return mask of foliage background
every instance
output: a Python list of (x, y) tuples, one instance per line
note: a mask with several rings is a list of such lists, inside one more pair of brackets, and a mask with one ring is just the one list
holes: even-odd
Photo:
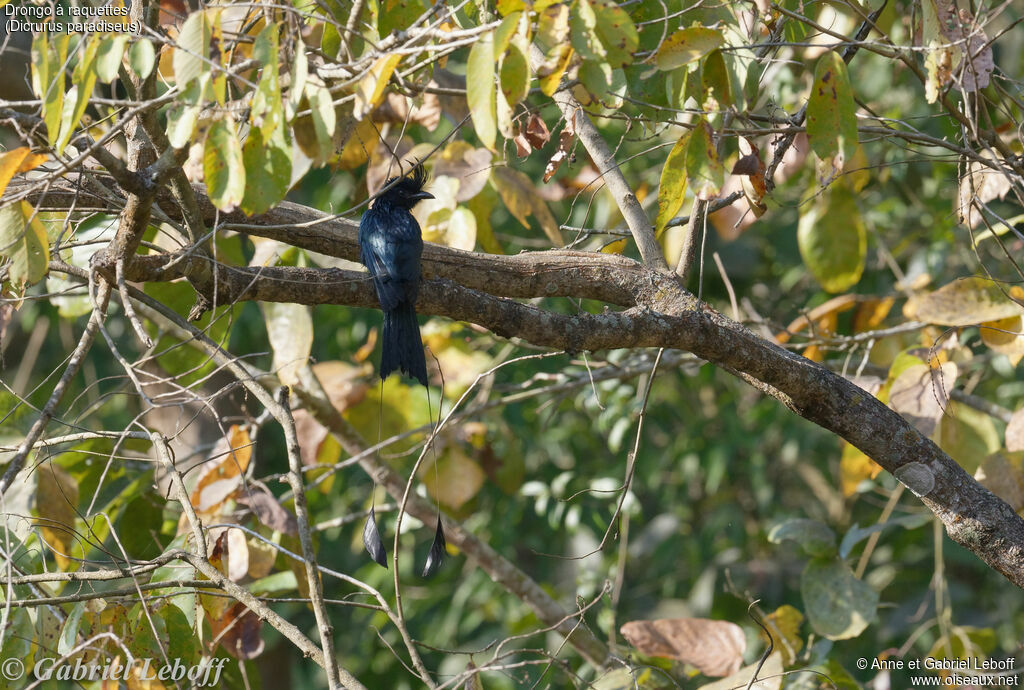
[[(637, 653), (617, 631), (622, 622), (696, 616), (737, 623), (747, 642), (743, 663), (754, 663), (766, 647), (746, 609), (756, 598), (758, 619), (774, 613), (786, 668), (816, 668), (844, 687), (864, 687), (880, 674), (855, 668), (857, 658), (1012, 657), (1019, 654), (1024, 622), (1019, 590), (945, 536), (942, 526), (889, 475), (874, 473), (850, 448), (725, 372), (670, 350), (654, 370), (655, 350), (540, 354), (534, 346), (440, 318), (426, 319), (423, 334), (446, 379), (433, 381), (430, 409), (421, 391), (391, 379), (381, 395), (373, 368), (379, 312), (359, 308), (248, 302), (217, 307), (196, 324), (233, 355), (288, 382), (295, 360), (309, 361), (345, 417), (370, 441), (418, 428), (452, 405), (479, 374), (505, 363), (473, 388), (468, 405), (482, 407), (441, 433), (415, 486), (570, 609), (589, 604), (584, 623), (631, 668), (640, 687), (698, 687), (708, 681), (689, 665)], [(206, 5), (197, 39), (168, 2), (152, 36), (158, 125), (185, 154), (180, 162), (192, 182), (204, 181), (215, 206), (258, 212), (282, 199), (353, 218), (393, 165), (381, 137), (407, 161), (442, 147), (429, 161), (440, 203), (420, 216), (429, 240), (464, 249), (510, 254), (561, 245), (637, 256), (615, 199), (572, 134), (536, 69), (523, 66), (531, 90), (510, 112), (480, 113), (481, 79), (463, 79), (475, 49), (517, 10), (526, 17), (512, 40), (557, 51), (570, 66), (546, 78), (582, 81), (575, 88), (649, 217), (659, 223), (729, 193), (741, 135), (756, 143), (765, 162), (807, 97), (829, 38), (801, 16), (851, 36), (868, 7), (853, 3), (622, 3), (638, 32), (632, 58), (616, 64), (617, 33), (601, 34), (582, 63), (544, 37), (544, 13), (565, 10), (575, 25), (583, 4), (615, 17), (608, 3), (467, 3), (431, 10), (421, 3), (370, 0), (360, 6), (357, 37), (342, 38), (353, 7), (333, 2), (274, 6)], [(839, 141), (835, 167), (801, 136), (769, 196), (761, 219), (711, 216), (700, 274), (689, 283), (708, 303), (772, 337), (790, 328), (789, 346), (837, 370), (871, 374), (890, 386), (914, 363), (957, 364), (940, 387), (960, 392), (932, 425), (942, 449), (1019, 510), (1024, 475), (1006, 428), (1024, 395), (1018, 376), (1020, 315), (980, 288), (934, 293), (960, 276), (987, 276), (1018, 283), (1020, 180), (1003, 152), (984, 152), (941, 100), (1019, 155), (1024, 44), (1019, 7), (973, 3), (998, 67), (989, 89), (958, 89), (938, 73), (943, 48), (919, 18), (944, 4), (890, 1), (848, 69), (857, 104), (859, 148)], [(36, 450), (6, 495), (6, 561), (19, 576), (136, 564), (187, 545), (189, 530), (148, 439), (118, 434), (156, 430), (172, 438), (174, 458), (204, 525), (241, 524), (212, 562), (315, 640), (317, 627), (301, 565), (265, 545), (302, 551), (279, 506), (259, 515), (251, 496), (263, 486), (291, 513), (286, 444), (279, 425), (229, 373), (146, 315), (147, 348), (120, 306), (112, 307), (104, 327), (141, 387), (103, 341), (89, 350), (47, 434), (116, 432)], [(14, 585), (1, 654), (33, 660), (74, 650), (101, 656), (232, 656), (225, 687), (326, 687), (325, 675), (286, 639), (215, 589), (196, 588), (197, 572), (169, 564), (134, 581), (190, 580), (138, 596), (129, 578), (83, 585), (64, 581)], [(433, 530), (407, 516), (399, 543), (405, 625), (439, 684), (490, 658), (489, 646), (511, 636), (509, 667), (479, 674), (483, 687), (630, 687), (629, 674), (596, 672), (518, 600), (452, 547), (442, 572), (428, 581), (418, 576)], [(17, 256), (11, 256), (4, 283), (0, 444), (10, 458), (48, 400), (93, 307), (79, 282), (16, 280)], [(83, 149), (77, 131), (91, 122), (93, 140), (123, 125), (123, 106), (139, 97), (147, 49), (123, 45), (118, 77), (97, 82), (87, 109), (77, 115), (22, 80), (28, 47), (15, 41), (4, 53), (5, 145), (48, 154), (25, 179), (57, 178), (53, 162)], [(368, 561), (360, 540), (374, 485), (335, 442), (296, 410), (317, 560), (393, 598), (393, 574)], [(339, 664), (369, 687), (419, 687), (395, 625), (350, 583), (323, 578)], [(331, 267), (339, 261), (226, 229), (207, 242), (218, 261), (235, 266)], [(84, 268), (95, 243), (60, 253), (53, 241), (110, 240), (118, 215), (76, 210), (39, 213), (50, 257)], [(983, 216), (970, 230), (990, 235), (976, 246), (956, 204), (969, 176), (960, 147), (1005, 163), (1006, 192), (976, 196)], [(848, 597), (830, 614), (807, 591), (809, 557), (848, 564), (879, 599)], [(680, 65), (665, 38), (695, 25), (721, 32), (728, 96), (707, 76), (709, 49)], [(721, 139), (719, 151), (674, 170), (669, 151), (703, 118)], [(196, 302), (193, 288), (180, 281), (146, 283), (145, 292), (184, 316)], [(285, 88), (301, 51), (312, 73), (339, 65), (353, 68), (297, 95)], [(182, 240), (181, 224), (155, 218), (144, 236), (143, 254), (170, 250)], [(840, 540), (862, 526), (897, 521), (841, 553), (815, 541), (822, 527), (793, 519), (813, 519)], [(291, 176), (247, 158), (245, 130), (290, 160)], [(423, 431), (380, 452), (387, 464), (408, 478)], [(488, 177), (475, 194), (458, 201), (436, 166), (453, 157), (460, 178)], [(85, 92), (89, 41), (75, 37), (69, 49), (68, 84)], [(395, 30), (393, 46), (428, 24), (436, 28), (411, 50), (359, 62)], [(811, 623), (867, 607), (870, 619), (828, 639)], [(554, 135), (519, 158), (512, 142), (536, 114)], [(990, 307), (1010, 318), (1007, 341), (995, 345), (977, 325)], [(658, 237), (671, 267), (682, 250), (687, 224), (676, 223)], [(395, 507), (380, 491), (376, 513), (390, 553)], [(596, 301), (555, 298), (544, 306), (563, 313), (600, 312)], [(192, 66), (170, 46), (196, 39), (206, 60)], [(513, 92), (522, 76), (499, 66), (489, 88)], [(26, 134), (25, 113), (49, 126), (43, 144)], [(788, 687), (816, 687), (823, 678), (797, 673), (781, 681)], [(818, 309), (836, 295), (856, 295), (856, 309)], [(916, 71), (884, 54), (888, 41), (907, 50)], [(797, 240), (802, 219), (822, 252), (815, 256)], [(558, 151), (566, 159), (550, 184), (539, 182)], [(663, 183), (673, 173), (688, 180), (685, 196)], [(786, 605), (801, 612), (798, 626), (785, 631)], [(632, 485), (621, 492), (634, 446)], [(125, 646), (93, 638), (107, 630)], [(209, 51), (210, 36), (233, 50)], [(279, 82), (267, 78), (280, 55)], [(552, 230), (538, 202), (558, 221)]]

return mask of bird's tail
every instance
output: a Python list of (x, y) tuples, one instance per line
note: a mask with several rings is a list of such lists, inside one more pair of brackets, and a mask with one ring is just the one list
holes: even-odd
[(396, 369), (409, 376), (416, 379), (423, 385), (427, 385), (426, 361), (417, 319), (413, 304), (401, 303), (391, 310), (384, 312), (380, 377), (385, 380)]

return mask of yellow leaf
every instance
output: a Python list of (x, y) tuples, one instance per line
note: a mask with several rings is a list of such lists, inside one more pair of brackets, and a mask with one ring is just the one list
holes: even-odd
[(357, 120), (361, 120), (373, 111), (380, 102), (390, 79), (402, 57), (402, 54), (390, 54), (378, 59), (357, 85), (355, 95), (355, 102), (354, 115)]
[(445, 454), (435, 462), (426, 462), (422, 465), (419, 474), (430, 496), (454, 509), (458, 509), (475, 496), (482, 486), (486, 476), (482, 469), (458, 447), (450, 447)]
[[(771, 633), (772, 641), (782, 654), (784, 666), (789, 666), (795, 663), (797, 653), (803, 648), (803, 639), (800, 634), (800, 627), (804, 619), (803, 613), (791, 605), (783, 605), (765, 617), (764, 623)], [(762, 630), (762, 640), (765, 637)]]
[(854, 316), (853, 329), (855, 333), (873, 330), (880, 326), (896, 300), (892, 297), (877, 298), (873, 297), (864, 300), (860, 303)]
[(979, 330), (982, 341), (995, 352), (1007, 355), (1012, 365), (1016, 365), (1024, 355), (1024, 335), (1022, 335), (1022, 316), (1012, 316), (1006, 318), (980, 323)]
[(840, 464), (840, 484), (842, 493), (846, 497), (853, 495), (861, 481), (875, 478), (883, 468), (852, 444), (844, 443)]
[(679, 138), (666, 159), (661, 175), (658, 196), (658, 211), (656, 223), (656, 230), (659, 235), (663, 232), (668, 221), (675, 217), (682, 205), (686, 190), (686, 172), (685, 167), (687, 147), (691, 133), (687, 132)]
[(15, 174), (29, 171), (41, 164), (49, 157), (44, 154), (31, 154), (29, 147), (19, 147), (3, 154), (0, 158), (0, 193), (1, 195)]

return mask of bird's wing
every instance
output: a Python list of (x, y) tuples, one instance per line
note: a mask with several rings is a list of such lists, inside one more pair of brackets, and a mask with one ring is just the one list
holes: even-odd
[(402, 291), (393, 273), (395, 266), (393, 245), (389, 241), (383, 224), (372, 209), (365, 213), (360, 223), (359, 237), (360, 261), (368, 270), (372, 277), (382, 310), (389, 311), (395, 308), (402, 298)]

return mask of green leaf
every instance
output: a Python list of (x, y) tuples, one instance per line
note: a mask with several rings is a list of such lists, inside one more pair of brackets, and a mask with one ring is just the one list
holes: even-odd
[(494, 152), (497, 133), (496, 114), (495, 62), (493, 49), (492, 36), (489, 34), (484, 36), (471, 47), (467, 65), (467, 99), (475, 130), (483, 145)]
[(59, 136), (61, 119), (63, 114), (64, 90), (65, 83), (64, 66), (66, 62), (69, 34), (59, 34), (51, 40), (48, 32), (42, 32), (34, 38), (31, 51), (33, 89), (42, 101), (42, 115), (47, 128), (48, 141), (51, 145), (55, 144)]
[(724, 44), (724, 36), (720, 30), (697, 26), (676, 31), (663, 42), (656, 55), (655, 62), (657, 69), (664, 71), (671, 70), (698, 60)]
[(62, 113), (60, 134), (56, 143), (58, 153), (62, 152), (72, 135), (80, 120), (87, 106), (97, 79), (96, 68), (96, 62), (100, 39), (100, 35), (93, 35), (89, 40), (73, 72), (72, 79), (72, 90), (68, 94), (68, 99), (72, 106), (65, 105)]
[(296, 50), (291, 73), (291, 79), (288, 102), (289, 106), (289, 118), (293, 118), (299, 107), (303, 96), (306, 82), (308, 75), (308, 61), (304, 50)]
[(378, 21), (378, 32), (382, 39), (394, 31), (403, 31), (411, 27), (416, 20), (427, 10), (426, 4), (420, 0), (381, 0)]
[(859, 281), (865, 267), (867, 233), (854, 196), (844, 185), (832, 185), (820, 195), (817, 201), (801, 215), (798, 225), (798, 244), (804, 263), (817, 281), (828, 292), (837, 293), (847, 290)]
[(120, 33), (104, 37), (100, 44), (96, 60), (96, 73), (99, 80), (103, 83), (110, 83), (117, 75), (121, 65), (126, 45), (129, 39), (128, 34)]
[(570, 13), (570, 34), (572, 47), (583, 59), (585, 65), (594, 61), (606, 61), (607, 53), (596, 31), (597, 19), (593, 8), (588, 0), (578, 0), (575, 10)]
[(225, 211), (232, 209), (240, 203), (244, 195), (246, 183), (245, 171), (241, 147), (233, 128), (227, 120), (219, 120), (210, 127), (205, 141), (203, 160), (204, 177), (211, 202), (218, 208)]
[[(330, 92), (320, 81), (310, 77), (306, 83), (306, 94), (311, 114), (312, 130), (316, 144), (316, 148), (310, 156), (319, 161), (324, 162), (334, 153), (333, 138), (336, 124), (336, 114)], [(304, 119), (296, 120), (296, 125), (301, 127)]]
[(144, 80), (149, 75), (155, 67), (156, 59), (153, 44), (147, 39), (139, 38), (131, 46), (128, 53), (128, 59), (129, 65), (134, 73)]
[(246, 188), (241, 204), (242, 210), (248, 215), (260, 214), (273, 207), (283, 199), (290, 185), (291, 173), (291, 147), (285, 138), (283, 129), (274, 130), (269, 141), (264, 139), (260, 129), (252, 129), (243, 148), (243, 161), (245, 169)]
[(856, 523), (849, 529), (842, 539), (839, 550), (839, 554), (842, 559), (848, 557), (854, 546), (872, 534), (879, 532), (888, 527), (899, 526), (909, 530), (916, 529), (929, 523), (935, 518), (934, 514), (926, 511), (918, 512), (893, 518), (885, 522), (879, 523), (862, 528)]
[(57, 650), (60, 655), (68, 655), (76, 645), (77, 641), (77, 636), (82, 617), (86, 609), (86, 601), (80, 601), (73, 606), (65, 621), (58, 641)]
[(817, 633), (833, 640), (848, 639), (858, 636), (875, 619), (878, 602), (878, 593), (870, 586), (857, 578), (845, 563), (832, 559), (815, 559), (808, 563), (801, 576), (801, 592), (809, 622)]
[(845, 62), (837, 52), (829, 51), (818, 60), (807, 108), (807, 134), (811, 148), (823, 162), (831, 162), (836, 174), (842, 170), (844, 161), (853, 155), (857, 144), (856, 108)]
[(702, 99), (705, 110), (713, 111), (724, 110), (734, 105), (730, 74), (722, 52), (716, 49), (704, 59), (702, 69)]
[[(202, 109), (202, 103), (189, 104), (187, 96), (182, 98), (185, 102), (168, 111), (167, 116), (167, 134), (170, 145), (177, 149), (186, 146), (192, 139), (199, 114)], [(193, 81), (186, 90), (186, 94), (190, 91), (201, 91), (200, 81)]]
[(184, 88), (190, 81), (211, 70), (211, 63), (209, 59), (209, 49), (215, 25), (219, 20), (219, 11), (198, 11), (190, 14), (182, 26), (173, 52), (172, 63), (174, 74), (179, 88)]
[(613, 70), (607, 62), (592, 60), (586, 60), (580, 67), (578, 77), (586, 92), (579, 100), (585, 105), (601, 100), (608, 92), (612, 82)]
[(132, 530), (125, 530), (121, 536), (122, 544), (130, 557), (142, 560), (158, 556), (163, 550), (158, 539), (162, 528), (164, 502), (159, 494), (147, 492), (136, 496), (126, 505), (120, 517), (120, 524), (131, 525)]
[(974, 474), (982, 460), (999, 450), (1002, 444), (1000, 435), (991, 416), (955, 401), (949, 401), (945, 415), (940, 419), (937, 442), (942, 449), (969, 473)]
[(686, 190), (686, 171), (685, 167), (687, 147), (691, 133), (687, 132), (680, 137), (668, 155), (661, 174), (658, 195), (658, 211), (656, 223), (656, 229), (659, 235), (663, 232), (668, 221), (677, 215), (682, 206)]
[(503, 55), (508, 48), (512, 40), (519, 32), (519, 30), (524, 23), (522, 22), (523, 13), (519, 11), (511, 13), (505, 17), (494, 33), (494, 51), (496, 55)]
[(518, 45), (512, 44), (503, 58), (500, 71), (500, 78), (502, 91), (509, 106), (513, 106), (525, 99), (529, 91), (530, 73), (529, 65), (526, 56)]
[(522, 0), (497, 0), (496, 7), (498, 13), (504, 17), (506, 17), (515, 12), (520, 12), (526, 9), (526, 3)]
[(250, 114), (250, 121), (261, 130), (263, 135), (267, 136), (281, 125), (283, 117), (283, 106), (279, 81), (278, 35), (280, 28), (278, 22), (266, 26), (256, 38), (253, 54), (255, 59), (259, 60), (264, 67), (253, 98)]
[(611, 0), (589, 0), (596, 23), (595, 29), (604, 50), (608, 63), (613, 67), (620, 67), (633, 63), (633, 54), (638, 48), (639, 38), (636, 28), (627, 13)]
[(10, 259), (9, 278), (12, 284), (19, 286), (31, 285), (38, 282), (46, 275), (49, 258), (49, 245), (45, 229), (29, 203), (23, 201), (0, 208), (0, 255)]
[(698, 199), (707, 200), (717, 197), (724, 183), (725, 171), (724, 166), (718, 156), (713, 139), (713, 131), (709, 123), (702, 118), (696, 123), (687, 146), (686, 161), (686, 172), (688, 181)]
[(788, 520), (773, 527), (769, 532), (767, 537), (770, 542), (777, 543), (787, 540), (792, 540), (799, 544), (802, 550), (810, 556), (817, 557), (833, 555), (836, 551), (836, 537), (834, 531), (823, 523), (812, 519), (797, 518)]

